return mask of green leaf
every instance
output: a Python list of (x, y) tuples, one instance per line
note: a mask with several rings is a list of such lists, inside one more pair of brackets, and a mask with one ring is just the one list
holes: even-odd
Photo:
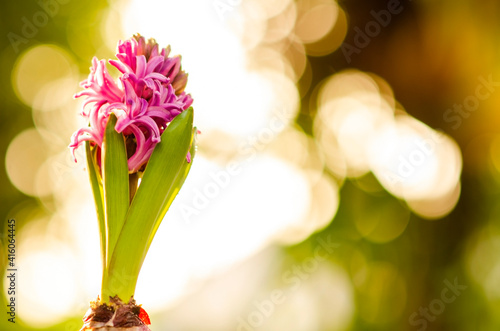
[(196, 151), (196, 140), (195, 142), (196, 134), (195, 134), (197, 128), (193, 128), (192, 133), (191, 143), (191, 147), (189, 151), (191, 156), (191, 162), (185, 162), (182, 167), (173, 185), (173, 190), (169, 197), (165, 201), (161, 209), (160, 213), (156, 222), (153, 228), (153, 231), (150, 235), (147, 246), (146, 250), (148, 250), (157, 231), (166, 213), (170, 207), (176, 196), (180, 190), (186, 179), (193, 163)]
[(117, 120), (113, 113), (111, 114), (105, 130), (102, 148), (103, 182), (105, 218), (106, 224), (106, 253), (107, 251), (106, 265), (109, 265), (112, 254), (125, 220), (126, 215), (129, 205), (129, 179), (126, 150), (124, 138), (121, 133), (116, 132), (115, 127)]
[(177, 116), (163, 133), (161, 142), (157, 144), (145, 170), (142, 180), (127, 213), (126, 220), (112, 256), (110, 265), (108, 267), (108, 276), (103, 285), (103, 299), (116, 295), (127, 301), (134, 293), (138, 276), (149, 246), (150, 238), (164, 214), (165, 207), (178, 191), (175, 184), (180, 182), (177, 177), (186, 175), (185, 171), (186, 157), (192, 138), (193, 109), (191, 107)]
[(99, 227), (100, 239), (101, 254), (101, 258), (103, 266), (103, 272), (106, 267), (106, 234), (103, 197), (103, 190), (102, 186), (101, 177), (99, 173), (99, 168), (95, 160), (96, 160), (95, 156), (97, 148), (92, 149), (88, 140), (85, 145), (86, 149), (87, 167), (95, 204)]

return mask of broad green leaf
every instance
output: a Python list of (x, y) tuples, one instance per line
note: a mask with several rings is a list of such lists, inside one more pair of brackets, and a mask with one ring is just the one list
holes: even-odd
[(185, 181), (187, 177), (195, 157), (196, 149), (196, 128), (193, 128), (191, 142), (190, 154), (191, 156), (191, 162), (185, 162), (182, 167), (173, 185), (174, 190), (170, 194), (165, 201), (162, 207), (159, 215), (154, 226), (153, 231), (150, 235), (147, 246), (146, 251), (148, 251), (156, 232), (160, 225), (165, 215), (181, 188)]
[(122, 134), (115, 131), (116, 120), (115, 114), (111, 114), (106, 127), (102, 147), (103, 184), (105, 217), (106, 225), (106, 238), (107, 266), (109, 264), (115, 245), (124, 223), (129, 204), (129, 178), (125, 142)]
[(99, 227), (100, 239), (101, 254), (101, 258), (103, 266), (103, 272), (106, 267), (106, 235), (105, 220), (103, 204), (103, 191), (102, 187), (101, 178), (98, 166), (95, 161), (96, 159), (95, 157), (96, 149), (95, 147), (93, 151), (90, 146), (90, 142), (88, 140), (85, 145), (86, 149), (87, 167), (95, 204)]
[(172, 193), (177, 191), (175, 185), (177, 178), (180, 174), (185, 175), (182, 171), (186, 162), (186, 156), (190, 145), (192, 134), (193, 110), (189, 108), (174, 119), (162, 135), (161, 142), (157, 144), (146, 168), (141, 182), (128, 211), (125, 222), (116, 245), (108, 270), (107, 278), (103, 284), (103, 298), (116, 295), (127, 301), (134, 293), (138, 276), (148, 248), (149, 239), (155, 228), (165, 205)]

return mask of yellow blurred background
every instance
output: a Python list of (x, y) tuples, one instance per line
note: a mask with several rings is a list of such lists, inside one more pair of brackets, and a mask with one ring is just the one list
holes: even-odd
[[(194, 97), (195, 123), (199, 130), (198, 151), (189, 177), (161, 225), (141, 272), (135, 299), (150, 313), (153, 330), (200, 331), (483, 330), (500, 329), (500, 207), (500, 118), (497, 109), (500, 105), (500, 4), (495, 1), (327, 0), (195, 0), (187, 1), (133, 0), (85, 1), (58, 0), (5, 2), (0, 13), (0, 156), (2, 247), (1, 274), (7, 273), (7, 220), (16, 219), (17, 309), (16, 324), (8, 323), (6, 313), (0, 320), (1, 330), (78, 330), (89, 302), (99, 294), (100, 274), (98, 228), (82, 149), (75, 164), (67, 148), (72, 132), (86, 123), (78, 116), (82, 102), (71, 99), (88, 73), (91, 57), (113, 59), (117, 42), (139, 33), (182, 55), (183, 67), (189, 74), (187, 90)], [(2, 301), (7, 304), (9, 279), (3, 276)]]

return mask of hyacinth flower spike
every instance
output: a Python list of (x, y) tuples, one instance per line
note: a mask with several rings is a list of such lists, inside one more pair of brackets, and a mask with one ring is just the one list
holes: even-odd
[(170, 47), (160, 49), (155, 40), (136, 35), (132, 38), (118, 43), (117, 60), (108, 61), (122, 73), (115, 81), (109, 74), (104, 60), (93, 59), (88, 78), (80, 84), (85, 89), (74, 97), (86, 97), (81, 115), (88, 121), (88, 126), (78, 130), (72, 135), (70, 147), (74, 156), (76, 148), (85, 144), (88, 170), (98, 218), (103, 275), (100, 297), (92, 303), (84, 318), (84, 324), (81, 330), (111, 330), (148, 331), (149, 318), (146, 311), (134, 301), (134, 292), (142, 264), (160, 223), (188, 175), (195, 152), (195, 137), (197, 130), (193, 126), (192, 97), (184, 91), (188, 77), (181, 68), (180, 57), (169, 57)]

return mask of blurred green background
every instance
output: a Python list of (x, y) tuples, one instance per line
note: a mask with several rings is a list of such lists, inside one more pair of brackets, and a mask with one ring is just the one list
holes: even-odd
[[(152, 330), (455, 330), (496, 330), (500, 329), (500, 207), (500, 136), (499, 132), (500, 80), (500, 4), (496, 1), (338, 1), (275, 1), (257, 8), (244, 1), (205, 1), (183, 11), (170, 3), (125, 1), (27, 1), (3, 3), (0, 13), (0, 156), (0, 222), (5, 234), (10, 217), (17, 220), (19, 274), (17, 324), (8, 323), (5, 312), (0, 320), (1, 330), (78, 330), (87, 304), (98, 292), (99, 270), (83, 270), (85, 256), (73, 247), (59, 269), (42, 269), (29, 254), (41, 249), (30, 237), (42, 232), (46, 241), (64, 243), (73, 219), (64, 207), (59, 190), (67, 180), (85, 184), (85, 171), (74, 171), (67, 146), (71, 132), (77, 129), (78, 104), (70, 98), (88, 73), (91, 57), (112, 58), (116, 41), (147, 22), (148, 37), (162, 36), (174, 20), (176, 29), (168, 31), (188, 43), (206, 28), (213, 32), (202, 46), (192, 45), (204, 62), (172, 43), (173, 53), (182, 53), (194, 88), (195, 109), (200, 114), (199, 164), (212, 162), (222, 168), (226, 161), (239, 157), (232, 139), (246, 141), (247, 131), (239, 136), (213, 123), (238, 119), (239, 105), (227, 105), (234, 113), (222, 116), (204, 93), (217, 95), (219, 105), (231, 101), (231, 77), (212, 59), (228, 55), (217, 48), (227, 33), (234, 33), (244, 54), (244, 70), (275, 69), (292, 82), (299, 101), (285, 135), (274, 136), (266, 152), (295, 166), (299, 178), (305, 177), (309, 193), (291, 191), (290, 196), (306, 197), (325, 220), (304, 212), (297, 224), (284, 222), (279, 231), (248, 235), (249, 249), (222, 262), (189, 269), (181, 290), (156, 294), (177, 299), (158, 303), (144, 295), (142, 302), (152, 316)], [(440, 170), (417, 194), (410, 190), (428, 179), (424, 173), (402, 189), (385, 181), (378, 168), (365, 158), (372, 151), (381, 155), (395, 146), (374, 143), (366, 131), (377, 130), (380, 118), (352, 108), (352, 103), (369, 104), (375, 88), (394, 113), (446, 135), (447, 148), (436, 160)], [(236, 229), (241, 215), (234, 213), (231, 226), (223, 226), (202, 244), (179, 241), (173, 261), (182, 259), (186, 245), (200, 251), (226, 237), (228, 245), (210, 254), (222, 256), (244, 241)], [(78, 272), (79, 278), (67, 286), (88, 289), (68, 292), (67, 312), (49, 292), (57, 289), (62, 278), (74, 275), (65, 268)], [(45, 159), (57, 156), (56, 164), (72, 173), (56, 172), (62, 182), (53, 187), (46, 183), (54, 177), (35, 176)], [(283, 201), (271, 212), (259, 204), (247, 207), (266, 214), (287, 215), (295, 203)], [(86, 206), (73, 212), (91, 211), (87, 221), (93, 225), (89, 192), (73, 186)], [(199, 170), (180, 201), (189, 201), (197, 177), (206, 180), (208, 171)], [(198, 212), (196, 224), (217, 218), (217, 209)], [(67, 79), (57, 93), (43, 85), (56, 79)], [(317, 258), (324, 242), (336, 243), (325, 258)], [(2, 273), (7, 269), (6, 236), (2, 236)], [(10, 162), (8, 149), (21, 132), (28, 132), (15, 148)], [(84, 286), (86, 274), (96, 274), (97, 282)], [(349, 118), (349, 126), (335, 127), (355, 111), (359, 116)], [(166, 274), (176, 274), (176, 265), (166, 263)], [(451, 181), (450, 186), (440, 199), (435, 193)], [(255, 90), (241, 88), (239, 92), (251, 98)], [(275, 94), (291, 100), (285, 87)], [(56, 112), (70, 104), (65, 119)], [(199, 17), (207, 18), (216, 28), (206, 27)], [(479, 85), (487, 95), (481, 99), (477, 96)], [(25, 22), (39, 23), (31, 32)], [(3, 300), (8, 301), (4, 277)], [(36, 315), (37, 303), (46, 310)], [(39, 138), (44, 143), (24, 143)], [(213, 198), (224, 205), (224, 196)], [(23, 306), (23, 297), (34, 299)], [(65, 249), (63, 244), (47, 251)], [(334, 102), (321, 104), (322, 97)], [(95, 246), (97, 237), (86, 242)], [(183, 232), (198, 231), (185, 226)], [(447, 179), (450, 172), (459, 177)], [(46, 88), (42, 97), (36, 93)]]

